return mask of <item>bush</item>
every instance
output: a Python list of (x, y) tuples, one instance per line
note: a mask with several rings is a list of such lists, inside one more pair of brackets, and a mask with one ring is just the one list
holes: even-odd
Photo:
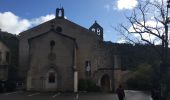
[(143, 90), (150, 90), (152, 86), (153, 74), (153, 70), (152, 66), (151, 66), (147, 64), (141, 64), (137, 69), (137, 70), (132, 73), (131, 77), (127, 80), (126, 84), (127, 84), (128, 89)]
[(150, 90), (152, 86), (150, 82), (148, 81), (144, 81), (137, 78), (133, 78), (129, 79), (126, 83), (128, 87), (128, 89), (139, 90)]
[(82, 79), (80, 79), (78, 85), (78, 87), (79, 91), (83, 91), (87, 90), (87, 84), (86, 80)]
[(16, 83), (14, 81), (8, 80), (6, 81), (0, 81), (0, 92), (6, 92), (15, 91), (16, 89)]
[(100, 91), (100, 87), (95, 84), (96, 83), (91, 80), (85, 79), (80, 79), (79, 82), (78, 88), (79, 86), (79, 91), (85, 91), (92, 92), (96, 92)]
[(16, 82), (9, 80), (8, 79), (5, 83), (5, 89), (7, 92), (11, 91), (15, 91), (16, 89)]
[(0, 92), (4, 92), (5, 90), (5, 81), (1, 81), (0, 79)]

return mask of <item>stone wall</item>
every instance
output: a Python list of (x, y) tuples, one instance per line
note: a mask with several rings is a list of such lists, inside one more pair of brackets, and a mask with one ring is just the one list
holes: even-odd
[[(20, 65), (20, 75), (21, 77), (26, 78), (27, 74), (27, 70), (29, 69), (29, 48), (28, 39), (33, 38), (42, 34), (48, 31), (52, 28), (56, 30), (54, 31), (60, 31), (60, 33), (70, 37), (75, 38), (75, 42), (76, 40), (78, 51), (77, 49), (76, 65), (78, 72), (78, 78), (81, 79), (87, 78), (86, 74), (85, 63), (86, 61), (90, 61), (91, 63), (91, 77), (93, 80), (96, 73), (97, 72), (99, 72), (99, 69), (103, 69), (103, 68), (108, 70), (108, 74), (110, 77), (113, 83), (114, 83), (113, 79), (114, 75), (113, 71), (115, 66), (114, 57), (115, 47), (109, 48), (112, 47), (102, 40), (100, 38), (97, 34), (98, 33), (93, 32), (74, 23), (66, 19), (60, 18), (56, 18), (47, 22), (28, 30), (19, 34), (20, 46), (19, 45)], [(101, 77), (97, 77), (100, 78), (97, 80), (101, 80), (99, 79), (105, 74), (102, 74)], [(113, 84), (112, 85), (112, 87), (114, 87)], [(63, 43), (65, 43), (64, 40)]]
[[(56, 72), (57, 76), (56, 80), (57, 82), (56, 90), (61, 91), (73, 91), (74, 85), (73, 87), (74, 77), (73, 71), (74, 61), (74, 53), (75, 45), (76, 45), (75, 41), (67, 37), (60, 35), (60, 33), (55, 33), (57, 32), (50, 31), (50, 32), (42, 34), (42, 35), (30, 40), (29, 42), (30, 46), (30, 64), (29, 68), (30, 72), (29, 76), (30, 75), (32, 79), (32, 88), (36, 89), (37, 90), (41, 90), (42, 88), (47, 91), (46, 86), (48, 85), (42, 86), (42, 78), (44, 81), (44, 85), (45, 83), (46, 85), (45, 80), (48, 80), (48, 77), (46, 77), (47, 72), (52, 69)], [(54, 45), (53, 50), (51, 50), (50, 43), (52, 41), (54, 41), (55, 44)], [(52, 58), (49, 57), (54, 57)], [(51, 54), (52, 52), (52, 56)]]
[(92, 62), (92, 66), (95, 67), (97, 66), (94, 63), (94, 59), (95, 61), (94, 55), (96, 51), (95, 50), (96, 47), (98, 42), (98, 38), (96, 33), (89, 31), (89, 30), (82, 27), (74, 23), (69, 21), (70, 20), (62, 19), (54, 19), (50, 21), (49, 21), (31, 29), (24, 32), (20, 33), (20, 38), (19, 36), (20, 42), (20, 47), (19, 51), (20, 55), (20, 68), (21, 76), (27, 76), (25, 75), (27, 74), (23, 75), (24, 71), (26, 74), (28, 67), (28, 56), (29, 50), (28, 39), (32, 37), (34, 37), (50, 30), (51, 28), (51, 24), (52, 22), (55, 23), (54, 26), (55, 28), (60, 27), (62, 28), (62, 32), (61, 33), (74, 38), (76, 39), (76, 42), (78, 46), (77, 59), (80, 61), (77, 61), (77, 65), (79, 72), (79, 78), (85, 77), (84, 72), (85, 74), (85, 61), (89, 60)]
[(10, 51), (8, 47), (3, 43), (0, 41), (0, 80), (7, 80), (8, 78), (8, 71), (9, 63), (6, 59), (6, 53)]

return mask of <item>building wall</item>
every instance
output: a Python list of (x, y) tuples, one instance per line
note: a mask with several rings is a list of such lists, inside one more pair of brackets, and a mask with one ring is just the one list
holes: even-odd
[[(96, 34), (96, 33), (90, 31), (69, 21), (65, 19), (54, 19), (50, 21), (40, 25), (34, 28), (29, 30), (22, 33), (20, 33), (20, 38), (19, 36), (20, 42), (19, 52), (20, 58), (20, 68), (22, 71), (20, 72), (25, 72), (25, 74), (29, 66), (27, 66), (29, 62), (28, 61), (28, 56), (29, 50), (28, 39), (32, 37), (34, 37), (47, 31), (51, 28), (51, 24), (53, 20), (55, 23), (55, 27), (59, 27), (58, 26), (62, 28), (62, 34), (65, 34), (76, 39), (77, 44), (79, 49), (77, 53), (78, 53), (77, 59), (79, 59), (78, 63), (77, 61), (77, 65), (79, 72), (79, 78), (85, 77), (84, 74), (85, 61), (90, 60), (92, 63), (93, 68), (98, 67), (94, 64), (95, 60), (95, 55), (96, 47), (98, 42), (98, 38)], [(24, 76), (26, 75), (22, 75), (22, 73), (21, 74), (21, 76)]]
[[(54, 32), (49, 32), (41, 36), (30, 40), (29, 45), (30, 43), (30, 59), (29, 72), (29, 76), (31, 79), (31, 86), (32, 90), (45, 90), (49, 91), (52, 89), (52, 90), (65, 91), (73, 91), (74, 85), (73, 87), (74, 77), (73, 71), (74, 61), (74, 52), (75, 44), (74, 40), (71, 39), (58, 34)], [(48, 70), (52, 70), (56, 71), (57, 79), (56, 77), (57, 84), (57, 88), (46, 88), (48, 87), (45, 80), (48, 80), (46, 76)], [(55, 41), (55, 44), (52, 51), (51, 50), (50, 43), (52, 40)], [(49, 54), (52, 52), (55, 56), (55, 58), (51, 59), (49, 58)], [(42, 83), (43, 80), (44, 86)]]
[(96, 82), (98, 86), (102, 87), (101, 81), (103, 77), (107, 75), (109, 78), (110, 89), (105, 91), (114, 91), (114, 86), (115, 88), (114, 83), (115, 85), (114, 74), (115, 76), (114, 71), (114, 67), (119, 65), (116, 64), (118, 63), (114, 61), (115, 59), (116, 52), (115, 52), (116, 50), (114, 49), (117, 49), (107, 44), (107, 42), (103, 41), (102, 42), (100, 41), (99, 45), (98, 43), (98, 48), (96, 52), (96, 62), (97, 68), (95, 72), (93, 74), (94, 79)]
[(8, 52), (9, 53), (10, 52), (8, 47), (3, 43), (0, 41), (0, 80), (7, 80), (8, 78), (8, 71), (9, 63), (6, 59), (6, 53)]
[[(63, 29), (62, 30), (61, 33), (73, 38), (75, 38), (77, 45), (78, 48), (77, 53), (77, 60), (76, 65), (78, 72), (78, 78), (81, 79), (87, 78), (85, 68), (85, 63), (86, 61), (90, 61), (91, 63), (91, 77), (94, 81), (96, 79), (92, 78), (94, 77), (97, 71), (101, 68), (107, 68), (107, 71), (109, 68), (108, 74), (114, 74), (111, 72), (113, 72), (112, 68), (114, 67), (114, 61), (110, 60), (113, 58), (112, 55), (108, 54), (110, 53), (109, 48), (104, 46), (104, 42), (98, 37), (97, 33), (95, 33), (74, 23), (66, 19), (57, 18), (52, 20), (51, 20), (38, 26), (28, 30), (19, 34), (20, 35), (19, 38), (20, 41), (19, 46), (19, 53), (20, 61), (19, 59), (20, 67), (20, 76), (24, 78), (22, 79), (25, 79), (27, 75), (27, 71), (29, 68), (29, 48), (28, 39), (34, 37), (35, 37), (48, 31), (53, 27), (55, 28), (55, 29), (59, 27)], [(111, 75), (110, 75), (110, 78), (114, 77)], [(112, 82), (113, 84), (113, 81), (114, 80), (110, 79)], [(102, 77), (97, 77), (100, 78)]]

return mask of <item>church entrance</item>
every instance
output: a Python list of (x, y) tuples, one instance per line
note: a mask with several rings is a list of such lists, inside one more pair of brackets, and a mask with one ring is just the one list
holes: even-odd
[(57, 89), (57, 74), (55, 70), (52, 69), (48, 71), (46, 75), (46, 80), (45, 89), (48, 91), (56, 91)]
[(109, 92), (111, 90), (111, 86), (110, 88), (111, 84), (110, 77), (106, 74), (102, 76), (101, 81), (101, 87), (104, 92)]

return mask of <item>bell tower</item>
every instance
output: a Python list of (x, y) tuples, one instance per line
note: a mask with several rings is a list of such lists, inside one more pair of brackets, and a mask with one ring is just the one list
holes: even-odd
[(56, 11), (56, 18), (64, 19), (64, 8), (57, 8)]
[(99, 38), (103, 41), (103, 29), (97, 22), (96, 20), (95, 23), (88, 29), (91, 31), (95, 32)]

